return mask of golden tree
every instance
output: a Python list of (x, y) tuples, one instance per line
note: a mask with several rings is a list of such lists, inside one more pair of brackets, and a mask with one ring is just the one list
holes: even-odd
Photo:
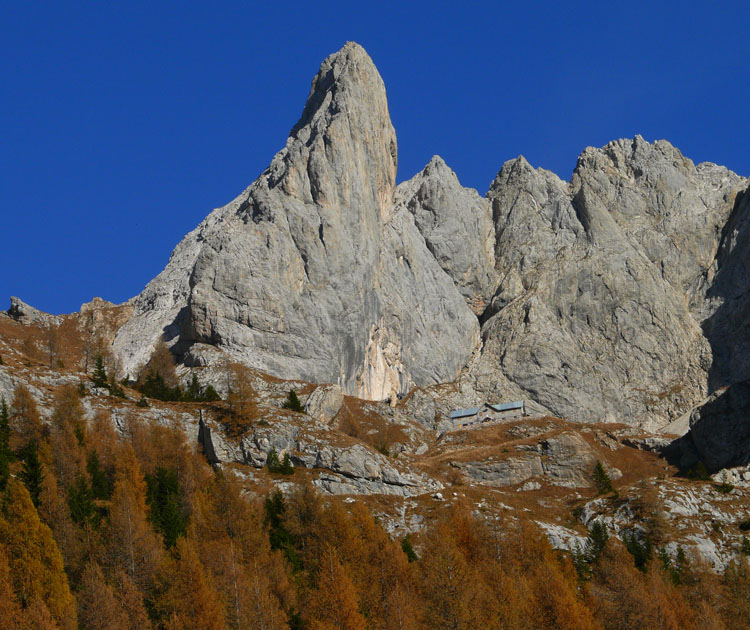
[(317, 578), (317, 587), (311, 594), (305, 613), (310, 627), (314, 630), (366, 630), (366, 620), (359, 610), (359, 605), (356, 590), (350, 578), (349, 573), (342, 565), (335, 550), (332, 546), (327, 546), (320, 560), (319, 571)]
[(44, 432), (38, 408), (35, 400), (29, 389), (23, 384), (19, 384), (15, 389), (13, 398), (10, 407), (10, 425), (15, 437), (13, 441), (17, 446), (33, 441), (40, 442)]
[(257, 416), (257, 396), (251, 381), (251, 373), (248, 368), (238, 363), (229, 363), (226, 368), (227, 372), (228, 392), (227, 401), (231, 420), (229, 425), (233, 433), (242, 433), (249, 427)]
[(126, 447), (116, 464), (117, 475), (110, 505), (110, 514), (107, 536), (107, 550), (110, 566), (114, 569), (121, 569), (140, 589), (145, 589), (151, 585), (162, 556), (162, 546), (158, 537), (151, 528), (147, 519), (146, 484), (132, 448)]
[(179, 623), (194, 630), (222, 630), (225, 624), (223, 607), (209, 576), (192, 546), (192, 543), (185, 538), (180, 538), (176, 544), (175, 557), (166, 560), (160, 573), (159, 580), (161, 593), (156, 604), (163, 618), (170, 619), (172, 624)]
[(30, 607), (38, 600), (43, 603), (59, 627), (65, 630), (74, 630), (77, 624), (74, 598), (70, 592), (61, 554), (49, 528), (40, 521), (38, 514), (25, 487), (14, 478), (8, 484), (6, 500), (0, 520), (0, 539), (7, 555), (13, 589), (22, 605)]
[(89, 630), (130, 630), (130, 621), (127, 614), (118, 601), (114, 589), (106, 582), (103, 572), (97, 563), (91, 563), (85, 568), (77, 596), (80, 625)]

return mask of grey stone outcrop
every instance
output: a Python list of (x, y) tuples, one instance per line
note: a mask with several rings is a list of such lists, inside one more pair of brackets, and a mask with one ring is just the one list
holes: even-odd
[(341, 409), (344, 401), (344, 396), (340, 388), (335, 385), (317, 387), (309, 396), (305, 404), (305, 412), (314, 419), (327, 424), (331, 422)]
[(41, 311), (33, 307), (17, 297), (11, 296), (11, 304), (7, 312), (10, 317), (24, 324), (59, 324), (59, 317)]

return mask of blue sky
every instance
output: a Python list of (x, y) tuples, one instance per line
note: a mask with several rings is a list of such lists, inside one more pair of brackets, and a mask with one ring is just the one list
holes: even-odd
[(750, 73), (746, 33), (750, 18), (750, 3), (659, 2), (367, 3), (347, 2), (261, 3), (127, 2), (6, 2), (0, 12), (0, 309), (15, 295), (49, 312), (71, 312), (96, 295), (119, 303), (135, 295), (163, 268), (175, 244), (213, 209), (230, 201), (258, 176), (284, 141), (301, 112), (313, 76), (323, 58), (352, 39), (366, 47), (384, 77), (399, 144), (399, 182), (412, 176), (436, 153), (444, 157), (463, 183), (485, 193), (503, 162), (522, 153), (533, 165), (548, 168), (568, 180), (582, 148), (641, 133), (648, 140), (667, 138), (694, 161), (714, 161), (748, 176)]

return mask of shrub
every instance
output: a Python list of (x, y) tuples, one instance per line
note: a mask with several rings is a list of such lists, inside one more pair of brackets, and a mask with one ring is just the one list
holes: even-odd
[(295, 391), (294, 390), (290, 390), (286, 399), (282, 406), (282, 408), (290, 410), (296, 412), (300, 413), (304, 413), (304, 409)]
[(277, 474), (290, 475), (294, 473), (294, 468), (291, 462), (289, 454), (285, 453), (282, 461), (281, 462), (275, 449), (271, 449), (268, 455), (266, 464), (269, 472)]
[(387, 457), (391, 456), (390, 455), (390, 450), (388, 444), (384, 442), (379, 442), (376, 446), (376, 450)]
[[(623, 542), (627, 550), (633, 557), (636, 568), (645, 573), (648, 567), (648, 563), (651, 558), (653, 551), (653, 545), (650, 536), (647, 534), (641, 537), (634, 533), (625, 533), (623, 537)], [(665, 562), (663, 556), (661, 561)]]
[(707, 469), (705, 465), (702, 461), (698, 461), (697, 464), (688, 471), (687, 476), (692, 479), (701, 480), (708, 480), (710, 477)]
[(726, 494), (731, 493), (734, 489), (733, 485), (727, 481), (726, 476), (726, 472), (722, 476), (722, 482), (716, 486), (717, 491), (721, 493)]
[(410, 563), (418, 560), (418, 557), (414, 550), (410, 540), (410, 536), (408, 534), (401, 540), (401, 547), (407, 558)]

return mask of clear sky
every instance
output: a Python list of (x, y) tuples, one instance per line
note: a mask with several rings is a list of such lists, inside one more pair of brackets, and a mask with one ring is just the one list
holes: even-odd
[(399, 182), (418, 172), (434, 153), (442, 156), (464, 183), (484, 193), (504, 161), (520, 155), (568, 180), (582, 148), (641, 133), (649, 141), (665, 137), (695, 161), (718, 162), (745, 176), (750, 175), (750, 68), (747, 39), (749, 2), (437, 2), (332, 2), (126, 2), (4, 0), (0, 8), (0, 308), (7, 308), (11, 294), (52, 313), (71, 312), (96, 295), (118, 303), (135, 295), (164, 267), (175, 244), (213, 209), (232, 200), (264, 170), (298, 118), (320, 62), (350, 39), (365, 46), (384, 78), (399, 143)]

